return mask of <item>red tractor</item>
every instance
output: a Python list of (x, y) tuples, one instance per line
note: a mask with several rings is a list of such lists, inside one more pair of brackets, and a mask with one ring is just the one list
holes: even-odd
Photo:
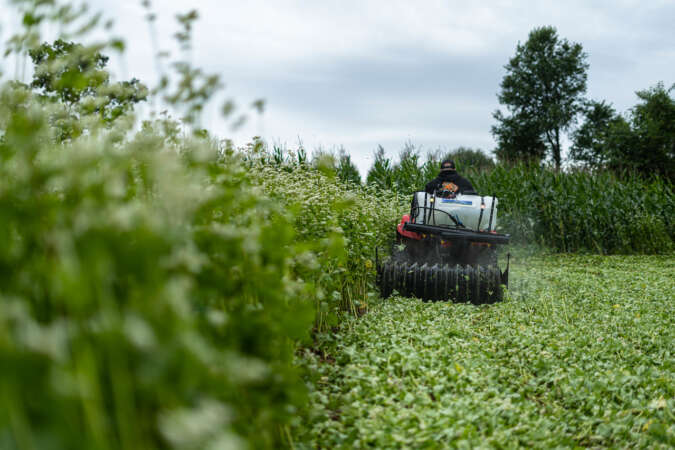
[(493, 196), (467, 195), (459, 194), (451, 198), (420, 192), (413, 194), (410, 214), (405, 214), (397, 227), (396, 240), (391, 257), (382, 263), (377, 262), (377, 280), (382, 297), (386, 298), (396, 291), (403, 296), (414, 296), (425, 300), (440, 301), (444, 300), (467, 301), (475, 304), (492, 303), (502, 299), (503, 291), (502, 287), (508, 284), (508, 274), (509, 262), (503, 272), (499, 269), (497, 259), (498, 247), (509, 243), (510, 235), (496, 233), (497, 215), (497, 199)]

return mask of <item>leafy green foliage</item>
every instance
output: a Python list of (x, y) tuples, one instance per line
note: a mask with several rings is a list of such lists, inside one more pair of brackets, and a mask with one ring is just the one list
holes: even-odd
[(385, 152), (383, 147), (380, 144), (374, 154), (374, 162), (367, 175), (366, 182), (367, 185), (373, 186), (381, 190), (392, 188), (394, 183), (393, 178), (393, 167), (390, 159), (385, 156)]
[(499, 102), (507, 107), (511, 115), (506, 117), (499, 111), (495, 112), (494, 117), (499, 123), (493, 127), (493, 133), (498, 141), (497, 155), (504, 160), (513, 160), (522, 154), (535, 159), (540, 157), (544, 146), (558, 169), (561, 164), (561, 135), (570, 126), (581, 107), (582, 96), (585, 92), (588, 65), (581, 44), (571, 43), (566, 39), (559, 38), (554, 27), (547, 26), (533, 29), (529, 34), (526, 43), (517, 45), (515, 55), (505, 67), (507, 73), (500, 84)]
[(304, 265), (298, 256), (305, 253), (284, 210), (255, 190), (239, 156), (220, 151), (202, 140), (178, 139), (172, 144), (163, 133), (164, 123), (147, 124), (143, 131), (120, 145), (115, 133), (104, 130), (67, 144), (52, 144), (48, 116), (38, 101), (5, 85), (0, 113), (4, 141), (0, 148), (0, 331), (0, 448), (156, 448), (160, 447), (193, 448), (250, 445), (274, 448), (281, 442), (280, 429), (303, 403), (303, 390), (290, 363), (297, 340), (307, 339), (313, 320), (314, 289), (293, 275)]
[(498, 143), (497, 147), (494, 152), (499, 161), (504, 164), (524, 164), (538, 165), (545, 159), (547, 151), (547, 147), (542, 139), (540, 131), (531, 124), (536, 120), (534, 118), (523, 113), (504, 116), (501, 111), (496, 111), (493, 116), (499, 123), (499, 125), (493, 126), (491, 130)]
[(393, 298), (373, 307), (368, 315), (358, 320), (346, 320), (336, 333), (321, 334), (322, 352), (305, 352), (300, 360), (315, 373), (312, 383), (313, 417), (300, 428), (302, 444), (298, 448), (375, 448), (498, 447), (606, 447), (668, 448), (675, 445), (675, 390), (671, 381), (675, 376), (672, 349), (675, 287), (672, 282), (673, 262), (672, 257), (590, 257), (566, 255), (517, 261), (512, 265), (512, 284), (508, 301), (485, 307), (447, 303), (424, 303), (415, 299)]
[(303, 242), (315, 244), (306, 247), (313, 252), (305, 255), (308, 262), (297, 275), (319, 289), (316, 298), (317, 328), (321, 330), (335, 324), (338, 318), (337, 313), (344, 310), (357, 314), (365, 310), (374, 291), (374, 269), (376, 250), (388, 251), (391, 245), (395, 226), (407, 206), (409, 199), (392, 193), (378, 193), (372, 188), (364, 188), (354, 184), (346, 184), (337, 177), (334, 172), (318, 170), (306, 165), (298, 164), (291, 158), (284, 158), (285, 163), (279, 166), (267, 163), (271, 157), (263, 146), (249, 149), (247, 159), (252, 175), (265, 194), (291, 212), (296, 238)]
[(92, 49), (86, 49), (81, 45), (58, 39), (51, 44), (44, 43), (38, 47), (29, 51), (29, 56), (36, 67), (31, 84), (31, 87), (42, 91), (45, 97), (57, 99), (70, 105), (77, 103), (85, 96), (94, 95), (98, 87), (109, 81), (108, 71), (104, 70), (109, 58)]
[(617, 114), (612, 107), (604, 102), (589, 102), (585, 112), (585, 122), (573, 133), (573, 144), (570, 155), (571, 159), (590, 167), (607, 167), (618, 173), (627, 172), (634, 172), (649, 176), (656, 174), (665, 177), (672, 182), (675, 178), (675, 133), (673, 125), (675, 121), (675, 102), (670, 93), (675, 87), (666, 90), (661, 82), (652, 88), (637, 92), (640, 103), (633, 107), (625, 119)]
[(60, 118), (51, 122), (60, 125), (59, 141), (79, 136), (84, 130), (80, 123), (87, 116), (97, 116), (104, 124), (109, 124), (132, 109), (136, 103), (146, 100), (148, 92), (146, 87), (136, 79), (111, 84), (109, 74), (105, 69), (109, 58), (100, 53), (97, 46), (86, 47), (79, 44), (58, 39), (51, 44), (44, 43), (28, 52), (35, 66), (33, 78), (30, 87), (38, 92), (45, 101), (62, 103), (66, 107), (60, 110)]
[(361, 185), (361, 177), (357, 168), (351, 159), (351, 155), (347, 153), (345, 149), (341, 148), (339, 152), (336, 170), (336, 173), (338, 177), (342, 182), (357, 185)]
[(675, 100), (670, 93), (675, 89), (675, 85), (667, 90), (663, 87), (663, 83), (659, 83), (650, 89), (637, 92), (640, 101), (630, 112), (630, 133), (625, 126), (611, 130), (613, 140), (609, 146), (611, 153), (610, 165), (615, 169), (635, 171), (645, 174), (659, 174), (667, 178), (672, 182), (675, 178)]
[(583, 163), (585, 166), (593, 168), (605, 168), (611, 153), (609, 142), (611, 130), (622, 126), (623, 119), (619, 116), (611, 105), (604, 102), (588, 101), (583, 110), (584, 120), (583, 124), (571, 134), (573, 143), (570, 149), (570, 158), (574, 161)]
[(394, 184), (394, 188), (399, 192), (410, 193), (419, 190), (419, 186), (424, 186), (428, 180), (425, 178), (425, 171), (421, 164), (419, 150), (415, 148), (413, 144), (408, 142), (400, 152), (398, 162), (394, 165), (392, 173)]
[[(0, 448), (276, 448), (288, 443), (288, 424), (305, 403), (305, 389), (291, 361), (298, 343), (306, 342), (326, 299), (333, 319), (342, 291), (361, 300), (365, 309), (373, 262), (364, 257), (376, 244), (370, 231), (376, 215), (362, 217), (356, 206), (344, 218), (326, 217), (332, 226), (362, 220), (368, 228), (346, 233), (328, 228), (301, 234), (295, 230), (298, 219), (290, 208), (301, 196), (284, 204), (261, 189), (247, 157), (197, 127), (204, 104), (219, 85), (219, 80), (182, 62), (175, 66), (179, 80), (173, 84), (165, 73), (155, 95), (163, 95), (186, 115), (182, 124), (164, 113), (159, 119), (145, 121), (137, 133), (131, 107), (121, 109), (117, 120), (101, 120), (100, 111), (90, 105), (108, 105), (106, 59), (95, 49), (60, 41), (54, 46), (39, 46), (39, 33), (32, 29), (14, 39), (17, 52), (32, 42), (42, 78), (32, 89), (15, 81), (0, 86), (0, 439)], [(31, 26), (54, 16), (65, 22), (73, 15), (55, 2), (23, 2), (36, 11), (26, 22)], [(181, 45), (187, 50), (193, 14), (182, 16)], [(363, 252), (352, 273), (345, 261), (346, 245), (353, 255)], [(307, 169), (310, 176), (329, 182), (335, 179)], [(335, 188), (336, 205), (346, 193), (345, 188)], [(379, 215), (395, 204), (384, 198)], [(350, 276), (360, 276), (361, 285), (352, 287)], [(276, 168), (280, 182), (289, 172)], [(336, 265), (335, 274), (317, 270)], [(82, 128), (67, 128), (78, 121)], [(313, 240), (325, 231), (325, 239)]]
[[(338, 151), (330, 150), (319, 148), (312, 153), (312, 166), (320, 170), (321, 172), (335, 176), (343, 183), (355, 187), (361, 185), (361, 179), (359, 171), (351, 159), (351, 155), (341, 146)], [(277, 166), (284, 163), (292, 165), (303, 165), (305, 158), (304, 150), (301, 145), (296, 152), (294, 152), (277, 147), (273, 148), (273, 155), (274, 161)]]

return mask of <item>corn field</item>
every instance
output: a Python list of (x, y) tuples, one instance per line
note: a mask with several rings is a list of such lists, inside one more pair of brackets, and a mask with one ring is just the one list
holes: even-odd
[[(673, 251), (675, 211), (674, 187), (667, 179), (656, 177), (648, 179), (629, 173), (617, 174), (607, 171), (590, 171), (578, 170), (558, 171), (552, 168), (527, 165), (491, 165), (467, 158), (462, 152), (445, 155), (457, 159), (458, 172), (470, 180), (480, 195), (498, 196), (501, 231), (512, 235), (515, 242), (528, 245), (533, 244), (560, 252), (581, 252), (607, 254), (668, 253)], [(397, 163), (387, 159), (376, 160), (367, 181), (381, 191), (394, 191), (404, 195), (424, 189), (424, 184), (438, 174), (439, 157), (431, 153), (423, 162), (418, 153), (403, 150)]]

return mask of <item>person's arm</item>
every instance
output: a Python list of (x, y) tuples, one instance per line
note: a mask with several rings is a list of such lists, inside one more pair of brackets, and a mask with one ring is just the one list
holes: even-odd
[(474, 188), (471, 182), (467, 179), (463, 177), (461, 178), (462, 184), (460, 187), (461, 193), (473, 194), (477, 193)]
[(469, 190), (475, 192), (476, 192), (472, 184), (469, 180), (466, 180), (467, 184), (467, 190)]

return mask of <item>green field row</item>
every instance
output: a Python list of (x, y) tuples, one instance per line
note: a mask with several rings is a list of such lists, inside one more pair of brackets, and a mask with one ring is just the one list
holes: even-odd
[(513, 263), (509, 300), (491, 306), (445, 303), (424, 303), (416, 299), (396, 297), (376, 304), (366, 316), (344, 322), (335, 333), (321, 335), (323, 353), (307, 352), (301, 359), (311, 372), (313, 420), (299, 427), (300, 446), (337, 448), (394, 447), (430, 448), (492, 446), (500, 448), (523, 446), (558, 446), (669, 447), (675, 445), (675, 360), (673, 356), (675, 337), (675, 259), (671, 257), (561, 256), (518, 258)]

